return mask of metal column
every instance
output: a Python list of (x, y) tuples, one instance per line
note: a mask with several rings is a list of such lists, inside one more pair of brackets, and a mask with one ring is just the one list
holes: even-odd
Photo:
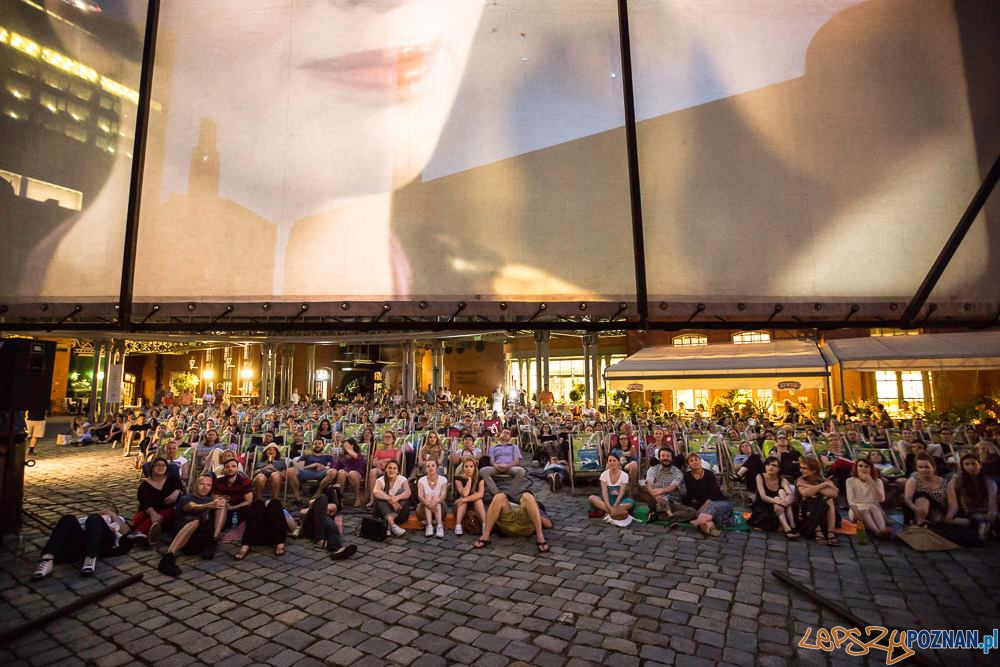
[(93, 423), (96, 419), (98, 414), (98, 378), (101, 367), (101, 358), (106, 342), (102, 339), (95, 339), (92, 343), (94, 351), (91, 380), (91, 386), (89, 403), (88, 408), (88, 420)]
[(304, 394), (312, 398), (315, 391), (315, 379), (316, 369), (315, 364), (316, 348), (316, 344), (309, 344), (306, 350), (306, 385), (304, 389)]
[(544, 390), (549, 390), (549, 381), (550, 371), (549, 367), (550, 355), (550, 350), (549, 346), (550, 342), (550, 331), (542, 331), (542, 352), (543, 372), (542, 377)]
[(590, 405), (592, 398), (592, 375), (591, 370), (592, 358), (590, 346), (590, 337), (585, 335), (582, 339), (583, 344), (584, 366), (584, 395), (585, 405)]

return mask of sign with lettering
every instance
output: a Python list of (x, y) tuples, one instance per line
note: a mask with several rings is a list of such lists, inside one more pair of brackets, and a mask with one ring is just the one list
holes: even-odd
[(640, 392), (644, 390), (644, 385), (640, 383), (632, 383), (627, 386), (627, 391), (632, 392)]
[(783, 381), (778, 383), (779, 390), (797, 390), (801, 388), (801, 383), (797, 381)]

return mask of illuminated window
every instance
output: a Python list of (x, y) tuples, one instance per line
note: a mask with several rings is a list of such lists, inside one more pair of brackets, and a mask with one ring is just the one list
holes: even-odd
[(16, 99), (22, 101), (32, 99), (32, 94), (30, 89), (22, 85), (19, 85), (13, 82), (8, 82), (6, 86), (7, 92)]
[(85, 107), (81, 105), (73, 103), (69, 103), (67, 110), (71, 117), (78, 122), (84, 122), (88, 120), (90, 116), (90, 111)]
[(87, 85), (80, 82), (70, 82), (70, 92), (77, 97), (85, 101), (90, 101), (93, 97), (95, 93), (94, 89)]
[(906, 335), (915, 335), (920, 333), (920, 330), (915, 329), (911, 330), (888, 328), (877, 328), (871, 329), (870, 334), (873, 337), (888, 337)]
[(88, 140), (88, 133), (85, 129), (80, 127), (75, 124), (70, 123), (65, 127), (64, 132), (65, 135), (78, 141), (84, 143)]
[(39, 96), (39, 103), (52, 113), (58, 113), (59, 109), (59, 101), (56, 96), (48, 92), (42, 92)]
[(65, 90), (68, 84), (66, 77), (60, 75), (54, 71), (48, 69), (42, 73), (41, 77), (42, 81), (51, 87), (60, 90)]
[(735, 344), (744, 344), (767, 343), (771, 343), (771, 333), (764, 331), (751, 331), (747, 332), (740, 332), (732, 335), (732, 342)]
[(114, 104), (112, 99), (108, 97), (102, 95), (100, 98), (100, 105), (102, 108), (110, 110), (113, 109)]
[(683, 403), (686, 410), (692, 411), (696, 410), (698, 405), (709, 406), (709, 391), (704, 389), (690, 389), (686, 390), (673, 390), (673, 408), (675, 411), (680, 409), (680, 404)]
[(706, 346), (708, 342), (707, 336), (699, 334), (683, 334), (674, 337), (672, 341), (675, 347), (689, 347)]
[(891, 414), (898, 414), (901, 399), (907, 401), (911, 409), (923, 411), (925, 402), (924, 383), (923, 373), (918, 371), (899, 372), (891, 371), (876, 371), (876, 393), (878, 402), (883, 404)]
[(27, 185), (25, 197), (34, 201), (45, 202), (49, 200), (56, 200), (60, 207), (78, 211), (82, 209), (83, 193), (79, 191), (32, 178), (27, 178)]

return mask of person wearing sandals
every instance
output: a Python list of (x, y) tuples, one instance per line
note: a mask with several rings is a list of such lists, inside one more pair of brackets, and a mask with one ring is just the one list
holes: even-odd
[(236, 560), (244, 560), (254, 546), (274, 547), (274, 554), (281, 557), (285, 552), (285, 543), (289, 531), (288, 522), (281, 502), (274, 497), (266, 502), (261, 499), (254, 500), (244, 514), (246, 525), (240, 548), (235, 556)]
[(479, 477), (477, 460), (468, 458), (461, 463), (461, 475), (455, 479), (455, 485), (457, 497), (454, 504), (456, 517), (455, 534), (460, 537), (463, 533), (463, 521), (467, 513), (471, 511), (478, 517), (481, 524), (485, 524), (486, 512), (484, 503), (485, 489), (485, 482)]
[[(423, 461), (423, 468), (426, 473), (417, 483), (419, 501), (415, 513), (418, 519), (425, 524), (425, 536), (429, 537), (434, 536), (444, 538), (444, 525), (443, 520), (447, 512), (445, 497), (447, 493), (448, 479), (438, 474), (438, 462), (436, 458), (429, 458)], [(437, 436), (436, 432), (431, 432), (431, 435)]]
[(733, 505), (723, 493), (716, 476), (711, 470), (706, 470), (698, 453), (692, 452), (685, 458), (688, 468), (684, 476), (687, 498), (686, 504), (696, 509), (697, 516), (690, 524), (706, 535), (717, 537), (721, 534), (721, 529), (732, 527), (735, 523), (733, 516)]
[(755, 476), (755, 497), (751, 507), (751, 516), (747, 522), (753, 529), (770, 532), (780, 529), (789, 540), (799, 539), (799, 535), (795, 528), (794, 513), (792, 509), (795, 497), (795, 493), (787, 479), (780, 475), (780, 461), (775, 457), (768, 457), (764, 462), (764, 471)]
[(628, 526), (633, 521), (630, 513), (634, 506), (634, 501), (628, 495), (627, 491), (629, 487), (629, 474), (622, 469), (620, 460), (615, 456), (609, 456), (607, 459), (606, 470), (600, 474), (601, 496), (591, 495), (588, 499), (592, 507), (604, 514), (604, 520), (620, 527)]
[(975, 454), (966, 453), (960, 459), (961, 471), (953, 477), (947, 488), (948, 510), (945, 519), (947, 523), (976, 529), (981, 541), (985, 542), (997, 523), (998, 512), (997, 505), (997, 484), (984, 474), (981, 461)]
[(934, 460), (928, 453), (922, 452), (915, 455), (915, 474), (905, 481), (903, 497), (904, 517), (908, 523), (914, 523), (920, 526), (935, 525), (943, 521), (947, 513), (947, 482), (937, 474)]
[(671, 447), (662, 447), (656, 451), (658, 464), (649, 468), (646, 475), (644, 487), (640, 487), (640, 497), (647, 501), (650, 510), (649, 522), (666, 519), (672, 522), (671, 527), (696, 518), (697, 514), (694, 509), (683, 504), (682, 500), (686, 494), (684, 483), (684, 473), (677, 467), (673, 465), (673, 453)]
[(116, 506), (110, 505), (98, 513), (93, 513), (86, 517), (79, 517), (69, 514), (63, 515), (57, 523), (43, 549), (39, 563), (32, 576), (32, 580), (39, 580), (51, 574), (55, 564), (72, 562), (82, 560), (81, 576), (94, 576), (99, 557), (109, 557), (127, 554), (133, 543), (127, 538), (130, 528), (127, 520), (119, 515)]
[(404, 523), (409, 516), (410, 508), (408, 501), (412, 493), (406, 478), (401, 475), (398, 461), (390, 460), (385, 464), (384, 475), (375, 481), (372, 492), (372, 496), (374, 504), (373, 511), (375, 517), (385, 520), (391, 533), (398, 537), (403, 536), (406, 532), (399, 524)]
[[(313, 540), (314, 544), (326, 549), (333, 560), (342, 560), (350, 558), (357, 552), (357, 547), (353, 545), (343, 546), (340, 529), (334, 518), (339, 506), (324, 493), (317, 496), (310, 500), (308, 507), (304, 511), (300, 535), (305, 538)], [(340, 494), (334, 494), (335, 499)]]
[(839, 542), (834, 532), (837, 516), (835, 503), (839, 493), (835, 482), (822, 478), (820, 461), (814, 456), (808, 456), (801, 459), (801, 475), (796, 482), (796, 489), (801, 499), (799, 505), (799, 525), (801, 533), (806, 535), (815, 534), (816, 542), (836, 546)]
[(188, 555), (201, 554), (202, 558), (209, 559), (213, 558), (218, 537), (226, 523), (228, 503), (226, 497), (212, 495), (214, 481), (211, 476), (203, 475), (196, 479), (194, 493), (181, 497), (177, 504), (176, 518), (177, 532), (167, 551), (161, 558), (157, 567), (160, 572), (169, 576), (178, 577), (182, 572), (175, 562), (179, 552)]
[(881, 504), (885, 502), (885, 488), (878, 471), (868, 459), (860, 458), (855, 462), (852, 476), (846, 480), (846, 491), (848, 506), (855, 520), (860, 519), (864, 524), (868, 532), (877, 538), (884, 539), (891, 537), (892, 533), (888, 526), (888, 518)]
[(354, 494), (354, 500), (353, 507), (360, 507), (362, 502), (361, 481), (364, 476), (366, 465), (366, 460), (359, 450), (358, 442), (354, 438), (349, 438), (343, 442), (343, 450), (336, 462), (338, 470), (336, 483), (340, 485), (342, 489), (346, 488), (347, 482), (349, 482)]
[(525, 537), (535, 534), (538, 553), (547, 553), (550, 549), (545, 540), (544, 529), (552, 528), (552, 522), (542, 511), (532, 492), (526, 491), (520, 495), (518, 503), (512, 503), (505, 494), (495, 494), (487, 511), (482, 534), (473, 544), (474, 549), (482, 549), (490, 543), (489, 535), (495, 525), (504, 535)]

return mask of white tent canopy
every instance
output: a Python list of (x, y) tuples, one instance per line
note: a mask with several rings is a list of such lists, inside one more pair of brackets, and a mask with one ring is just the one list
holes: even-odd
[(725, 344), (694, 347), (647, 347), (606, 369), (605, 376), (610, 390), (653, 391), (697, 388), (718, 389), (779, 389), (824, 388), (829, 371), (826, 362), (815, 341), (781, 340), (768, 343), (746, 344)]
[(885, 370), (907, 370), (922, 371), (1000, 369), (1000, 331), (985, 331), (981, 332), (924, 334), (881, 337), (871, 337), (828, 340), (823, 351), (829, 365), (841, 364), (842, 369), (866, 371)]

